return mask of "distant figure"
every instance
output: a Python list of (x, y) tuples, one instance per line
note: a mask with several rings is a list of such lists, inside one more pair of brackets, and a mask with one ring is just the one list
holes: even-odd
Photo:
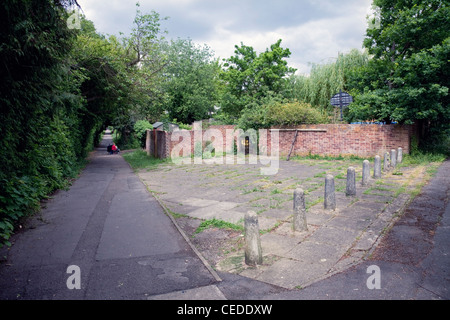
[(107, 152), (110, 154), (112, 154), (112, 144), (109, 144), (107, 147)]
[(111, 154), (117, 153), (116, 154), (120, 152), (120, 150), (115, 144), (114, 142), (111, 148), (112, 151)]

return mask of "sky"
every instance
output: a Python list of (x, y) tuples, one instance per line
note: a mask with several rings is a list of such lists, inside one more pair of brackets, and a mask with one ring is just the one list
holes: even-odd
[[(312, 64), (326, 63), (337, 57), (339, 53), (345, 53), (354, 48), (361, 50), (367, 27), (366, 17), (370, 14), (372, 0), (238, 0), (140, 0), (140, 11), (149, 14), (152, 10), (170, 19), (162, 21), (161, 28), (167, 31), (166, 39), (189, 38), (197, 45), (208, 45), (218, 59), (228, 58), (234, 55), (235, 45), (252, 46), (259, 54), (281, 39), (283, 48), (289, 48), (291, 55), (287, 60), (289, 66), (298, 69), (297, 74), (308, 74)], [(98, 32), (108, 35), (130, 34), (136, 11), (136, 0), (77, 0), (87, 19), (93, 21)]]

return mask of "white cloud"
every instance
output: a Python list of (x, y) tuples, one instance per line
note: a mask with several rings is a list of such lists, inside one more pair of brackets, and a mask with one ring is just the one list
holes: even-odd
[[(289, 27), (281, 27), (274, 30), (265, 32), (249, 31), (235, 32), (228, 29), (227, 25), (220, 25), (215, 27), (213, 32), (209, 34), (209, 38), (198, 39), (207, 43), (215, 50), (216, 54), (223, 58), (227, 58), (234, 54), (234, 45), (238, 45), (242, 42), (246, 45), (251, 46), (258, 52), (263, 51), (279, 39), (283, 39), (282, 47), (289, 48), (292, 54), (289, 60), (290, 66), (298, 69), (298, 73), (309, 73), (310, 67), (309, 63), (323, 63), (330, 59), (336, 58), (339, 52), (346, 52), (354, 48), (360, 49), (362, 45), (362, 41), (366, 26), (364, 20), (358, 21), (357, 17), (362, 17), (358, 14), (355, 18), (351, 19), (345, 16), (341, 16), (333, 18), (316, 20), (295, 26)], [(359, 10), (366, 12), (366, 7)]]
[[(168, 38), (190, 38), (198, 44), (207, 44), (220, 58), (228, 58), (234, 54), (234, 46), (243, 43), (254, 48), (258, 52), (263, 51), (279, 39), (283, 40), (282, 47), (291, 49), (291, 57), (288, 61), (290, 66), (299, 69), (298, 73), (308, 73), (310, 68), (309, 63), (320, 63), (336, 57), (339, 52), (346, 52), (353, 48), (361, 48), (366, 28), (366, 18), (373, 0), (280, 0), (276, 1), (254, 0), (229, 0), (225, 1), (199, 0), (140, 0), (142, 12), (154, 10), (164, 17), (169, 15), (170, 19), (162, 24), (162, 28), (169, 31)], [(135, 15), (135, 1), (104, 0), (78, 0), (88, 18), (94, 22), (98, 31), (109, 34), (128, 33)]]

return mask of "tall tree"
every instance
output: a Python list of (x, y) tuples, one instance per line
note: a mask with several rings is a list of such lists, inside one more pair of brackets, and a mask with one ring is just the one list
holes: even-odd
[(162, 78), (164, 69), (167, 65), (167, 57), (162, 53), (161, 46), (163, 44), (165, 31), (161, 27), (162, 22), (168, 19), (167, 17), (161, 17), (159, 13), (152, 11), (149, 13), (142, 13), (139, 2), (136, 5), (136, 12), (131, 33), (127, 35), (122, 35), (122, 41), (125, 52), (123, 56), (125, 64), (127, 68), (127, 77), (131, 82), (130, 84), (133, 88), (133, 96), (132, 107), (129, 113), (124, 113), (120, 118), (116, 118), (115, 124), (124, 135), (131, 130), (136, 119), (146, 119), (150, 121), (156, 121), (162, 113), (165, 100), (165, 95), (161, 87)]
[(421, 128), (422, 135), (426, 136), (435, 132), (445, 130), (450, 122), (450, 111), (448, 107), (450, 81), (448, 76), (449, 72), (450, 38), (450, 7), (448, 1), (436, 0), (375, 0), (373, 3), (376, 9), (376, 14), (367, 30), (367, 34), (364, 45), (373, 57), (366, 68), (357, 75), (360, 94), (356, 97), (356, 101), (350, 108), (350, 119), (366, 120), (373, 119), (390, 123), (394, 121), (410, 124), (415, 123)]
[(309, 75), (295, 75), (290, 79), (292, 83), (294, 98), (309, 103), (314, 107), (318, 107), (324, 111), (332, 112), (334, 108), (330, 104), (330, 98), (340, 90), (347, 91), (351, 89), (353, 85), (353, 80), (352, 74), (368, 64), (369, 57), (368, 53), (354, 49), (347, 53), (339, 53), (335, 61), (324, 64), (314, 64)]
[(214, 59), (214, 55), (208, 46), (198, 46), (189, 39), (176, 39), (165, 45), (164, 50), (168, 60), (168, 64), (164, 70), (163, 89), (167, 97), (165, 109), (171, 119), (176, 119), (183, 123), (190, 124), (195, 121), (205, 119), (214, 111), (214, 107), (217, 101), (218, 92), (218, 77), (220, 69), (218, 62)]
[(291, 53), (289, 49), (285, 49), (281, 47), (281, 39), (267, 49), (258, 55), (252, 47), (241, 44), (241, 46), (235, 46), (235, 55), (226, 60), (224, 65), (225, 69), (221, 76), (225, 84), (221, 104), (222, 110), (234, 117), (238, 118), (245, 106), (263, 98), (271, 94), (278, 94), (282, 92), (288, 76), (294, 73), (295, 69), (288, 67), (287, 63), (284, 59), (289, 58)]

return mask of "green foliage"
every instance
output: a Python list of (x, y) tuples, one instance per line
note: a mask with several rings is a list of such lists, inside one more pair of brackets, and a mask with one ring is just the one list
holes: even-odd
[(292, 126), (300, 124), (312, 124), (325, 123), (328, 121), (325, 115), (321, 113), (318, 109), (313, 108), (310, 104), (293, 101), (295, 102), (277, 103), (273, 103), (268, 105), (267, 112), (267, 118), (270, 123), (275, 126)]
[[(114, 126), (120, 131), (123, 136), (126, 136), (130, 130), (129, 124), (139, 119), (145, 119), (151, 122), (156, 122), (164, 112), (167, 96), (163, 89), (162, 85), (164, 81), (164, 68), (168, 65), (167, 57), (162, 48), (164, 41), (163, 33), (165, 33), (161, 28), (161, 23), (169, 18), (161, 18), (158, 12), (153, 11), (148, 14), (141, 12), (139, 2), (136, 5), (136, 15), (133, 24), (132, 30), (130, 34), (122, 37), (122, 46), (117, 41), (116, 45), (121, 51), (116, 57), (118, 57), (124, 70), (124, 77), (126, 85), (129, 90), (127, 96), (119, 102), (127, 106), (131, 110), (122, 112), (120, 116), (115, 118)], [(132, 115), (138, 118), (129, 119)]]
[(290, 80), (293, 91), (293, 96), (300, 101), (303, 101), (321, 109), (331, 114), (336, 110), (330, 103), (330, 98), (341, 90), (346, 91), (351, 87), (351, 82), (353, 73), (368, 64), (369, 58), (367, 52), (362, 52), (353, 48), (349, 53), (344, 54), (340, 53), (335, 61), (324, 64), (315, 64), (313, 65), (309, 76), (301, 75), (295, 75)]
[(245, 130), (254, 129), (269, 128), (273, 126), (293, 126), (303, 124), (311, 124), (328, 123), (328, 119), (326, 115), (318, 109), (313, 107), (309, 104), (301, 102), (273, 98), (269, 99), (266, 99), (262, 105), (256, 104), (249, 105), (243, 112), (238, 124), (239, 127)]
[(213, 54), (208, 46), (197, 46), (189, 39), (179, 39), (163, 45), (163, 49), (168, 58), (168, 63), (164, 70), (164, 79), (162, 79), (162, 89), (165, 93), (167, 98), (165, 108), (168, 113), (170, 119), (176, 118), (179, 122), (190, 124), (194, 122), (208, 118), (213, 110), (218, 98), (218, 76), (220, 69), (218, 62), (213, 59)]
[(39, 200), (45, 197), (46, 183), (44, 179), (37, 177), (22, 176), (21, 178), (13, 177), (1, 180), (2, 188), (2, 192), (0, 196), (0, 244), (9, 244), (8, 240), (14, 229), (15, 223), (28, 214), (39, 208)]
[(146, 134), (147, 130), (152, 130), (153, 128), (151, 124), (146, 120), (137, 120), (134, 126), (134, 133), (136, 137), (140, 144), (141, 148), (145, 148), (146, 140)]
[(368, 28), (364, 45), (373, 57), (367, 66), (361, 69), (354, 75), (352, 84), (356, 94), (355, 102), (349, 109), (348, 120), (375, 120), (390, 123), (394, 121), (407, 124), (418, 124), (422, 146), (430, 143), (429, 139), (450, 129), (450, 111), (448, 107), (450, 82), (449, 83), (450, 31), (450, 7), (447, 1), (427, 0), (423, 1), (413, 0), (404, 1), (384, 0), (375, 0), (374, 3), (377, 13), (372, 22), (372, 26)]
[(203, 221), (202, 222), (195, 232), (196, 234), (200, 233), (205, 230), (212, 228), (225, 229), (229, 230), (240, 231), (240, 232), (244, 230), (244, 228), (242, 225), (238, 225), (214, 218), (214, 219), (207, 220)]
[(122, 61), (116, 58), (122, 53), (116, 42), (96, 34), (93, 24), (83, 18), (80, 30), (69, 30), (67, 24), (68, 14), (64, 8), (74, 5), (75, 1), (57, 1), (39, 0), (33, 1), (17, 0), (0, 3), (0, 24), (2, 28), (0, 54), (0, 113), (2, 121), (0, 128), (0, 182), (0, 242), (6, 243), (18, 222), (39, 208), (39, 201), (55, 190), (65, 188), (84, 163), (87, 155), (97, 143), (105, 123), (125, 112), (131, 97)]
[(221, 78), (224, 83), (223, 92), (221, 96), (221, 107), (224, 112), (237, 119), (241, 116), (241, 112), (251, 104), (256, 103), (269, 96), (281, 94), (285, 89), (287, 81), (286, 77), (294, 73), (295, 69), (288, 67), (287, 63), (284, 59), (289, 58), (291, 53), (289, 49), (282, 49), (281, 44), (282, 40), (280, 39), (268, 49), (258, 55), (252, 47), (241, 44), (241, 46), (235, 46), (235, 55), (226, 60), (224, 65), (225, 69), (221, 74)]
[(154, 168), (159, 165), (167, 162), (167, 160), (163, 159), (159, 159), (154, 157), (148, 156), (146, 152), (142, 150), (136, 150), (136, 151), (125, 153), (123, 154), (123, 158), (127, 161), (134, 170), (145, 169), (150, 170)]
[(185, 124), (179, 121), (177, 120), (179, 119), (174, 118), (171, 122), (178, 125), (181, 130), (192, 130), (192, 126), (190, 125)]
[(0, 3), (0, 40), (2, 44), (0, 48), (0, 114), (2, 121), (0, 128), (0, 182), (0, 245), (7, 242), (17, 222), (38, 208), (40, 199), (55, 189), (63, 187), (67, 184), (67, 178), (72, 175), (80, 163), (83, 146), (77, 145), (84, 139), (82, 124), (78, 115), (83, 112), (84, 102), (75, 89), (79, 82), (76, 74), (71, 73), (67, 60), (75, 33), (67, 28), (65, 6), (73, 5), (75, 1), (20, 1), (4, 1)]

